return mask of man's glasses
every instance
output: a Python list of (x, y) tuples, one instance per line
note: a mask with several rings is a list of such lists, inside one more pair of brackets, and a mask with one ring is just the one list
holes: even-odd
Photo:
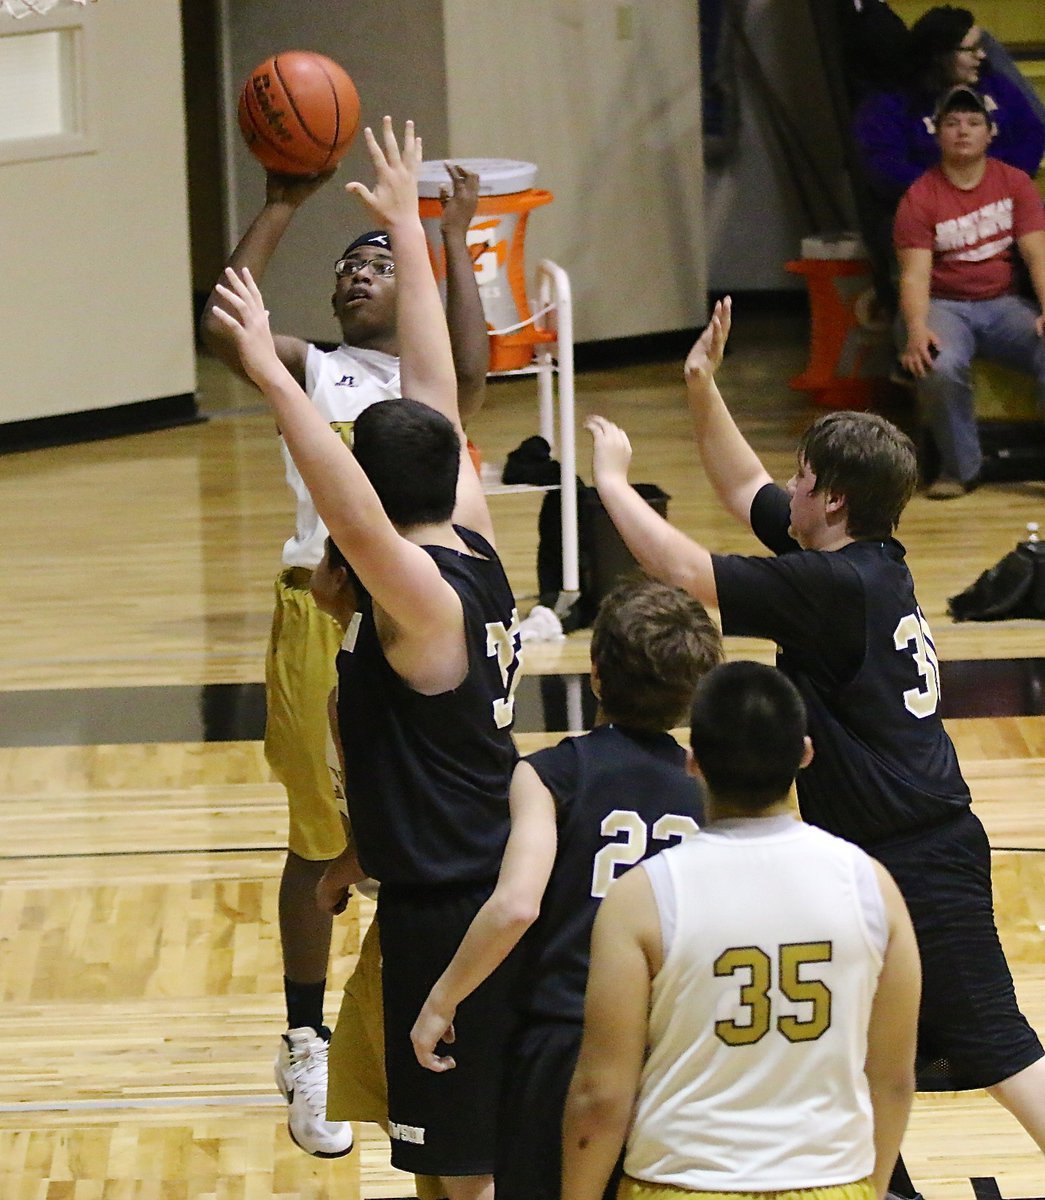
[(986, 54), (982, 41), (978, 41), (971, 45), (960, 44), (956, 52), (974, 55)]
[(355, 275), (369, 268), (374, 276), (387, 278), (395, 275), (395, 264), (393, 260), (388, 258), (369, 258), (347, 257), (338, 260), (335, 264), (335, 273), (338, 278)]

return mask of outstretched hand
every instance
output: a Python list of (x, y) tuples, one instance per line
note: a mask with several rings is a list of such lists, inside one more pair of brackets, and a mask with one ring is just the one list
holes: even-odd
[(632, 455), (632, 449), (627, 435), (620, 427), (600, 416), (592, 416), (585, 423), (585, 427), (593, 436), (593, 462), (592, 471), (596, 489), (614, 482), (627, 482), (627, 475)]
[(224, 270), (225, 283), (218, 283), (215, 289), (221, 297), (223, 306), (215, 305), (212, 312), (232, 334), (245, 371), (258, 386), (262, 387), (284, 370), (276, 353), (269, 325), (269, 314), (264, 305), (264, 300), (248, 268), (238, 272), (231, 265)]
[(455, 1059), (448, 1055), (440, 1056), (435, 1053), (436, 1044), (441, 1041), (446, 1044), (452, 1044), (455, 1040), (453, 1021), (456, 1009), (452, 1009), (448, 1012), (441, 1012), (436, 1009), (430, 996), (423, 1007), (414, 1025), (410, 1035), (416, 1058), (422, 1067), (437, 1073), (453, 1069), (456, 1065)]
[(731, 298), (727, 296), (716, 303), (710, 321), (687, 355), (684, 366), (684, 375), (687, 382), (703, 384), (710, 382), (722, 361), (731, 326)]
[(476, 211), (479, 195), (479, 175), (456, 163), (446, 162), (445, 167), (450, 179), (451, 187), (443, 186), (440, 191), (440, 200), (442, 205), (441, 228), (444, 234), (465, 234)]
[(384, 116), (382, 124), (383, 149), (369, 126), (364, 131), (364, 138), (376, 173), (376, 181), (372, 190), (356, 180), (346, 185), (346, 191), (356, 196), (363, 202), (380, 224), (389, 229), (406, 220), (419, 220), (418, 211), (417, 175), (422, 158), (422, 138), (415, 136), (413, 121), (406, 121), (401, 150), (394, 133), (391, 116)]

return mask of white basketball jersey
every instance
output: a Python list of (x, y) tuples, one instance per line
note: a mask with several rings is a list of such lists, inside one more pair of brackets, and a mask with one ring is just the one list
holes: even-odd
[(653, 983), (647, 1057), (625, 1163), (626, 1173), (634, 1178), (694, 1190), (759, 1192), (846, 1184), (867, 1177), (874, 1165), (872, 1112), (864, 1068), (869, 1014), (882, 962), (882, 953), (867, 925), (857, 877), (867, 871), (862, 850), (797, 820), (768, 821), (764, 832), (751, 820), (741, 837), (711, 827), (660, 856), (675, 911), (664, 963)]
[[(323, 352), (310, 344), (307, 352), (305, 390), (323, 417), (345, 437), (349, 434), (352, 423), (364, 409), (379, 401), (400, 396), (399, 359), (381, 351), (342, 345), (332, 352)], [(285, 464), (287, 482), (296, 497), (296, 533), (284, 544), (283, 565), (313, 568), (321, 561), (327, 531), (316, 511), (311, 498), (282, 438), (281, 447)]]

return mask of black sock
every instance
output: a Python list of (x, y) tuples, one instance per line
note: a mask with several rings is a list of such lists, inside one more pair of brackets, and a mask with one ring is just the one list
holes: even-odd
[(311, 1027), (320, 1035), (329, 1040), (330, 1033), (323, 1023), (323, 1009), (326, 980), (308, 984), (294, 982), (284, 976), (284, 986), (288, 1024), (289, 1028)]
[(919, 1196), (903, 1161), (902, 1157), (898, 1157), (897, 1161), (891, 1176), (888, 1188), (889, 1192), (905, 1198), (913, 1198)]

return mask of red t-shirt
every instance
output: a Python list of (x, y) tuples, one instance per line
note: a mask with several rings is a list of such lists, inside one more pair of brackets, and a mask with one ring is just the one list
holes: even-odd
[(900, 202), (894, 224), (894, 244), (897, 249), (916, 248), (933, 250), (933, 261), (930, 291), (935, 298), (958, 300), (991, 299), (1013, 290), (1012, 246), (1015, 240), (1029, 233), (1045, 229), (1045, 207), (1028, 174), (994, 158), (987, 158), (984, 176), (977, 186), (966, 191), (951, 183), (939, 166), (931, 168), (912, 184)]

